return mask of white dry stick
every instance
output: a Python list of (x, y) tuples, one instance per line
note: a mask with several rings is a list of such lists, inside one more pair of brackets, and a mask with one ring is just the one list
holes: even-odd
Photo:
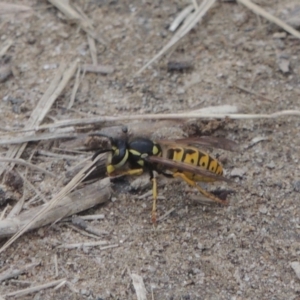
[(289, 33), (295, 37), (300, 39), (300, 32), (296, 30), (283, 21), (269, 13), (263, 9), (259, 6), (255, 4), (249, 0), (236, 0), (241, 3), (251, 10), (255, 13), (274, 23)]
[[(4, 244), (0, 250), (0, 253), (10, 246), (13, 242), (29, 229), (35, 226), (39, 226), (39, 223), (44, 223), (43, 218), (47, 213), (53, 211), (56, 218), (54, 221), (66, 216), (82, 210), (83, 203), (79, 202), (75, 208), (75, 211), (71, 212), (71, 210), (65, 211), (63, 216), (57, 217), (58, 213), (55, 209), (59, 209), (59, 211), (62, 211), (61, 207), (56, 203), (60, 203), (64, 199), (69, 200), (66, 196), (80, 184), (84, 178), (85, 178), (96, 168), (95, 163), (100, 159), (100, 155), (97, 159), (91, 162), (76, 175), (59, 193), (52, 198), (50, 202), (45, 205), (39, 212), (29, 218), (29, 222), (27, 218), (25, 225), (23, 224), (21, 229), (10, 239)], [(100, 182), (102, 182), (103, 186), (102, 188), (104, 192), (104, 199), (108, 199), (110, 196), (110, 192), (106, 189), (109, 185), (110, 179), (106, 178)], [(19, 224), (15, 224), (16, 228)], [(82, 191), (75, 191), (79, 193)], [(84, 198), (82, 194), (81, 199)], [(12, 225), (8, 228), (13, 227)]]
[(137, 300), (147, 300), (147, 295), (146, 297), (147, 292), (144, 283), (143, 278), (137, 274), (131, 273), (130, 276), (132, 280), (134, 288), (136, 292), (137, 298)]
[(235, 119), (269, 119), (282, 117), (287, 116), (300, 116), (300, 110), (284, 110), (273, 113), (267, 114), (242, 114), (220, 113), (196, 113), (192, 111), (183, 113), (157, 114), (149, 114), (131, 115), (109, 116), (101, 116), (92, 118), (72, 119), (58, 121), (53, 124), (45, 125), (40, 126), (35, 129), (41, 130), (53, 128), (80, 125), (84, 125), (107, 122), (118, 122), (128, 120), (168, 120), (189, 119), (193, 118), (200, 119), (209, 119), (216, 118), (220, 119), (224, 118)]
[(54, 281), (51, 281), (51, 282), (41, 285), (40, 285), (33, 287), (28, 288), (13, 292), (5, 294), (4, 296), (6, 297), (10, 297), (14, 296), (15, 298), (22, 297), (29, 294), (36, 292), (52, 287), (56, 286), (65, 281), (67, 280), (65, 279), (66, 278)]
[(72, 249), (77, 248), (91, 247), (102, 246), (107, 245), (109, 243), (106, 241), (98, 241), (94, 242), (87, 242), (79, 243), (67, 244), (63, 244), (57, 247), (58, 248)]
[(16, 267), (13, 266), (6, 270), (1, 273), (0, 274), (0, 282), (1, 282), (8, 279), (19, 276), (20, 275), (27, 272), (31, 269), (41, 264), (39, 263), (41, 262), (37, 262), (35, 263), (27, 264), (27, 265), (20, 267), (22, 266)]

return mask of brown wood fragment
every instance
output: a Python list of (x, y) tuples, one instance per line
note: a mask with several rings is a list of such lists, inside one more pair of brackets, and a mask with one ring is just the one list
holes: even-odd
[[(75, 214), (88, 209), (98, 204), (103, 203), (109, 200), (111, 196), (110, 183), (109, 177), (86, 186), (73, 192), (69, 195), (65, 197), (56, 205), (50, 208), (41, 219), (34, 223), (30, 230), (38, 228), (54, 222), (65, 217)], [(1, 221), (0, 222), (0, 239), (13, 235), (17, 232), (32, 219), (32, 217), (40, 212), (45, 207), (42, 205), (20, 214), (19, 216), (12, 218), (7, 218)]]

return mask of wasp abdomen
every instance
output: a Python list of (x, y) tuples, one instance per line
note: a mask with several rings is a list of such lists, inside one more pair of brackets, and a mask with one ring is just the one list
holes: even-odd
[[(222, 175), (223, 174), (223, 170), (222, 166), (218, 163), (218, 161), (206, 153), (201, 151), (196, 148), (192, 147), (173, 147), (167, 150), (167, 158), (178, 162), (182, 162), (188, 164), (201, 167), (214, 173), (218, 175)], [(192, 177), (192, 173), (191, 176), (188, 177)], [(203, 179), (202, 177), (201, 180)]]

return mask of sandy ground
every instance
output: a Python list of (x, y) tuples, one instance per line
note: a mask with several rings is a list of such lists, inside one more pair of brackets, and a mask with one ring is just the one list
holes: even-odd
[[(180, 181), (161, 179), (158, 192), (165, 198), (159, 201), (159, 215), (174, 209), (154, 230), (150, 220), (151, 198), (139, 199), (148, 189), (130, 192), (129, 182), (114, 182), (112, 200), (83, 214), (104, 214), (105, 218), (88, 223), (103, 232), (101, 239), (119, 247), (104, 249), (89, 247), (70, 249), (57, 248), (62, 243), (74, 243), (96, 241), (74, 230), (70, 223), (62, 222), (25, 234), (0, 256), (0, 271), (38, 261), (40, 265), (17, 277), (1, 282), (0, 295), (67, 277), (69, 284), (55, 290), (49, 288), (22, 298), (28, 299), (137, 299), (129, 273), (139, 274), (144, 280), (148, 299), (188, 300), (205, 299), (300, 299), (300, 280), (291, 266), (291, 262), (299, 262), (300, 242), (299, 232), (300, 152), (299, 117), (286, 116), (273, 119), (240, 120), (224, 122), (215, 127), (207, 122), (201, 123), (209, 134), (229, 138), (241, 145), (241, 151), (237, 153), (222, 153), (228, 176), (236, 182), (232, 186), (221, 185), (235, 190), (228, 207), (200, 204), (195, 200), (199, 195)], [(190, 1), (74, 1), (94, 23), (97, 34), (106, 41), (107, 46), (96, 43), (98, 64), (113, 66), (114, 72), (106, 75), (87, 73), (82, 80), (72, 108), (67, 109), (74, 81), (69, 84), (47, 115), (44, 123), (75, 118), (146, 113), (174, 113), (225, 104), (236, 105), (243, 113), (271, 113), (282, 110), (299, 109), (300, 85), (300, 41), (283, 32), (280, 28), (255, 15), (246, 8), (233, 2), (218, 2), (201, 23), (190, 32), (171, 55), (155, 63), (139, 76), (134, 77), (135, 73), (166, 44), (173, 34), (167, 28), (178, 13)], [(13, 67), (13, 75), (0, 84), (0, 129), (4, 135), (8, 130), (19, 130), (24, 127), (32, 111), (48, 87), (62, 62), (71, 62), (78, 58), (84, 63), (92, 63), (86, 34), (69, 21), (47, 1), (10, 1), (33, 7), (34, 14), (0, 14), (0, 42), (14, 41), (1, 62), (9, 62)], [(30, 161), (58, 175), (78, 162), (65, 159), (33, 155)], [(28, 171), (27, 179), (48, 199), (61, 188), (38, 172)], [(286, 0), (255, 1), (272, 14), (288, 18), (294, 3)], [(36, 148), (53, 152), (60, 143), (44, 142), (29, 144), (21, 158), (28, 160)], [(191, 63), (193, 67), (185, 71), (168, 71), (167, 65), (170, 61)], [(27, 187), (25, 199), (31, 199), (36, 193)], [(0, 148), (3, 155), (7, 150), (8, 145)], [(18, 171), (25, 175), (24, 168), (18, 167)], [(54, 263), (56, 259), (58, 268), (56, 273)]]

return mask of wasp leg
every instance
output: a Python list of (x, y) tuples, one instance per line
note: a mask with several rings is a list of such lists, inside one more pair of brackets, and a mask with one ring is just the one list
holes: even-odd
[(143, 169), (142, 168), (140, 169), (133, 169), (122, 171), (117, 172), (116, 175), (120, 176), (133, 175), (141, 175), (143, 173)]
[(153, 224), (156, 224), (157, 220), (157, 181), (155, 177), (154, 177), (151, 179), (153, 186), (152, 190), (153, 194), (153, 198), (152, 215), (152, 220)]
[(199, 192), (209, 199), (214, 201), (218, 203), (220, 203), (224, 205), (228, 204), (228, 201), (219, 199), (219, 198), (208, 192), (203, 189), (196, 184), (196, 182), (188, 178), (185, 174), (178, 172), (177, 172), (173, 174), (173, 177), (179, 177), (181, 178), (187, 183), (191, 186), (197, 188)]

